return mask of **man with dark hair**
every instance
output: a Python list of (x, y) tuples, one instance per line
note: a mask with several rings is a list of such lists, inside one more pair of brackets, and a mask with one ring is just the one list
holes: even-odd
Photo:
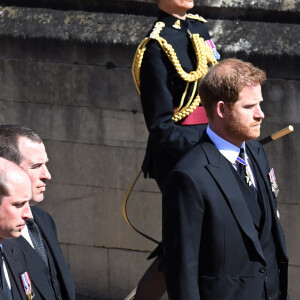
[(32, 189), (32, 198), (30, 202), (33, 218), (27, 221), (27, 225), (22, 231), (22, 236), (16, 241), (22, 246), (29, 264), (29, 268), (28, 272), (32, 282), (36, 287), (37, 291), (36, 295), (36, 299), (75, 299), (75, 287), (69, 270), (62, 253), (57, 237), (56, 228), (53, 219), (48, 213), (34, 205), (40, 202), (44, 199), (44, 192), (46, 188), (46, 182), (52, 178), (46, 166), (48, 158), (44, 145), (40, 137), (30, 129), (14, 125), (0, 125), (0, 156), (15, 162), (27, 173), (31, 181)]
[[(25, 291), (23, 288), (21, 275), (26, 273), (28, 268), (24, 254), (21, 247), (16, 245), (14, 253), (8, 250), (7, 247), (2, 245), (4, 239), (9, 239), (13, 239), (19, 237), (27, 219), (32, 218), (32, 216), (29, 205), (29, 201), (32, 195), (31, 188), (31, 183), (27, 174), (19, 167), (15, 164), (0, 157), (0, 299), (7, 300), (27, 299)], [(27, 294), (31, 293), (33, 290), (27, 290)], [(10, 240), (6, 241), (10, 244)]]
[(235, 59), (227, 59), (214, 66), (202, 80), (199, 88), (200, 96), (208, 117), (209, 123), (206, 133), (198, 144), (177, 164), (168, 177), (163, 197), (163, 232), (164, 268), (169, 300), (205, 300), (209, 299), (226, 300), (287, 300), (287, 274), (288, 260), (284, 235), (277, 216), (277, 195), (278, 189), (273, 169), (270, 170), (266, 155), (261, 144), (253, 140), (259, 137), (261, 121), (264, 117), (260, 104), (262, 100), (261, 85), (266, 78), (265, 73), (251, 64)]

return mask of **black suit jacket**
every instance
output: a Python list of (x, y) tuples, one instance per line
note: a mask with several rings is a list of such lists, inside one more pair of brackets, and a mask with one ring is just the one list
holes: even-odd
[[(141, 93), (141, 101), (144, 115), (149, 134), (146, 152), (142, 168), (143, 172), (156, 180), (161, 189), (169, 172), (178, 160), (199, 141), (207, 125), (197, 125), (181, 126), (179, 123), (175, 124), (172, 118), (174, 111), (174, 107), (178, 107), (186, 87), (186, 82), (180, 77), (164, 51), (157, 42), (153, 40), (148, 42), (146, 48), (141, 67), (140, 77), (141, 81), (140, 89)], [(176, 30), (173, 26), (178, 19), (161, 11), (160, 12), (157, 22), (163, 22), (165, 25), (160, 34), (174, 49), (182, 68), (188, 73), (196, 69), (197, 63), (194, 49), (187, 30), (193, 33), (198, 33), (205, 40), (209, 40), (210, 38), (206, 25), (201, 21), (187, 19), (186, 21), (180, 20), (181, 28)], [(191, 84), (188, 89), (186, 99), (189, 99), (192, 92), (193, 84)]]
[[(31, 208), (34, 219), (38, 226), (53, 258), (56, 268), (58, 278), (60, 282), (61, 291), (63, 299), (75, 300), (75, 288), (73, 280), (68, 267), (62, 253), (57, 237), (56, 228), (52, 217), (45, 211), (35, 206)], [(28, 264), (28, 271), (31, 281), (37, 289), (36, 299), (56, 299), (51, 284), (51, 280), (48, 269), (40, 257), (26, 240), (22, 236), (15, 241), (23, 248)]]
[[(228, 162), (211, 141), (206, 136), (203, 141), (194, 147), (175, 167), (170, 174), (163, 197), (163, 239), (165, 276), (170, 300), (178, 299), (183, 300), (231, 300), (235, 299), (248, 300), (261, 300), (265, 277), (261, 271), (266, 263), (257, 232), (255, 228), (241, 189)], [(277, 214), (276, 200), (273, 195), (268, 177), (269, 167), (265, 153), (261, 145), (254, 141), (245, 143), (257, 164), (267, 187), (267, 191), (270, 201), (274, 238), (277, 250), (277, 257), (280, 270), (281, 300), (287, 300), (287, 267), (288, 261), (283, 231), (278, 221)]]
[[(15, 239), (5, 239), (3, 242), (3, 255), (5, 259), (6, 266), (9, 270), (8, 271), (12, 288), (12, 293), (15, 300), (27, 300), (26, 295), (22, 284), (21, 275), (28, 271), (29, 268), (27, 262), (24, 252), (18, 244)], [(7, 300), (7, 299), (0, 288), (0, 299), (3, 300)]]

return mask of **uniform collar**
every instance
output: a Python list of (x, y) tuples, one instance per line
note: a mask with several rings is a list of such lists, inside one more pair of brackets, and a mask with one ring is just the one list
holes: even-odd
[[(188, 19), (184, 20), (177, 18), (169, 14), (168, 14), (161, 10), (159, 10), (158, 21), (160, 21), (164, 22), (166, 26), (174, 29), (175, 30), (184, 30), (188, 29), (189, 25), (189, 23)], [(179, 20), (180, 21), (180, 25), (181, 29), (176, 29), (172, 26)]]

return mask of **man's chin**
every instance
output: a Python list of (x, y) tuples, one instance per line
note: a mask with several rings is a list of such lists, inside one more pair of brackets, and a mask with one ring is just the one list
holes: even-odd
[(34, 206), (38, 204), (43, 201), (44, 197), (43, 195), (39, 195), (39, 197), (31, 199), (29, 203), (30, 206)]
[(10, 233), (10, 234), (3, 238), (9, 239), (13, 239), (17, 238), (21, 236), (21, 228), (19, 231), (18, 229), (16, 230), (15, 231)]

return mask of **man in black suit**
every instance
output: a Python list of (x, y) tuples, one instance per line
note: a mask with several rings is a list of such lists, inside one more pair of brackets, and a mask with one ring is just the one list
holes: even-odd
[(287, 273), (288, 261), (284, 235), (277, 216), (277, 205), (276, 200), (278, 189), (273, 169), (270, 170), (266, 155), (262, 146), (254, 140), (260, 135), (260, 125), (264, 115), (260, 106), (262, 100), (261, 85), (265, 79), (265, 73), (251, 64), (235, 59), (228, 59), (221, 62), (210, 70), (200, 83), (200, 96), (209, 121), (206, 133), (198, 144), (180, 160), (168, 177), (163, 197), (163, 231), (164, 269), (169, 300), (287, 300)]
[(30, 129), (18, 126), (10, 125), (0, 125), (0, 156), (6, 158), (15, 162), (27, 173), (31, 180), (32, 188), (32, 199), (30, 203), (33, 219), (28, 221), (26, 226), (22, 232), (22, 236), (17, 241), (24, 251), (29, 265), (29, 273), (31, 280), (37, 291), (35, 299), (75, 299), (75, 290), (74, 283), (58, 242), (56, 228), (52, 217), (45, 211), (35, 206), (44, 199), (44, 192), (46, 188), (46, 182), (52, 178), (46, 166), (48, 159), (44, 144), (39, 136)]
[[(22, 284), (22, 277), (28, 270), (25, 257), (21, 247), (17, 245), (13, 253), (3, 245), (3, 239), (13, 239), (19, 237), (27, 219), (32, 218), (32, 216), (29, 205), (29, 201), (32, 195), (31, 188), (31, 182), (27, 174), (22, 169), (12, 162), (11, 162), (0, 157), (0, 299), (3, 300), (20, 300), (18, 299), (26, 300), (26, 294)], [(27, 290), (27, 294), (31, 294), (31, 290)]]

